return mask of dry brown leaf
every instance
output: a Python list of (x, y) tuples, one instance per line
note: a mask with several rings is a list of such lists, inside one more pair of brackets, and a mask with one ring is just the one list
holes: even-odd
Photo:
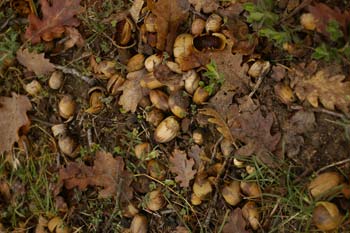
[(141, 99), (149, 93), (149, 90), (140, 86), (140, 81), (147, 73), (148, 72), (144, 69), (141, 70), (129, 73), (128, 74), (126, 78), (127, 78), (123, 85), (118, 89), (124, 92), (121, 96), (118, 103), (123, 106), (123, 109), (127, 112), (129, 111), (134, 112), (136, 111), (138, 103), (142, 100)]
[(135, 22), (137, 23), (139, 19), (140, 13), (142, 9), (142, 7), (145, 1), (143, 0), (135, 0), (133, 3), (133, 4), (129, 10), (130, 14), (134, 21)]
[(246, 230), (247, 224), (246, 220), (243, 218), (243, 214), (241, 209), (239, 208), (235, 208), (231, 213), (229, 219), (229, 220), (225, 225), (223, 229), (223, 233), (251, 233), (251, 231), (250, 230)]
[(189, 8), (190, 8), (189, 4), (187, 0), (179, 0), (175, 1), (171, 0), (159, 0), (155, 3), (151, 0), (147, 0), (147, 6), (156, 17), (157, 37), (156, 48), (162, 51), (166, 51), (170, 54), (172, 54), (173, 46), (174, 41), (177, 35), (177, 32), (180, 25), (187, 20)]
[(204, 13), (211, 13), (215, 11), (219, 8), (219, 4), (218, 1), (214, 0), (189, 0), (189, 3), (193, 5), (196, 11), (199, 12), (200, 12), (202, 9)]
[(79, 5), (81, 0), (53, 0), (51, 5), (47, 0), (40, 0), (41, 8), (43, 17), (40, 19), (33, 13), (28, 16), (29, 22), (30, 23), (25, 33), (25, 38), (30, 40), (33, 44), (38, 43), (43, 39), (45, 41), (50, 41), (56, 38), (60, 38), (64, 31), (64, 26), (70, 26), (75, 27), (79, 25), (79, 21), (75, 17), (75, 15), (81, 12), (83, 8)]
[(32, 71), (37, 75), (42, 75), (46, 74), (55, 70), (55, 68), (54, 64), (50, 63), (49, 59), (44, 58), (44, 53), (38, 54), (34, 52), (30, 53), (28, 49), (19, 49), (17, 52), (16, 57), (20, 64), (21, 64), (27, 68), (28, 70)]
[(189, 233), (190, 232), (186, 227), (182, 226), (177, 226), (175, 230), (175, 231), (172, 232), (174, 233)]
[(64, 44), (65, 49), (67, 49), (71, 48), (76, 45), (78, 47), (83, 47), (85, 42), (82, 36), (76, 28), (70, 27), (65, 27), (65, 32), (68, 38), (69, 39), (65, 41)]
[(180, 74), (175, 73), (170, 70), (168, 66), (164, 64), (159, 64), (161, 65), (156, 66), (153, 72), (155, 78), (161, 83), (166, 86), (167, 86), (173, 91), (181, 89), (184, 85), (184, 80), (182, 75)]
[(343, 82), (346, 76), (342, 75), (335, 75), (333, 76), (326, 70), (319, 71), (309, 79), (304, 78), (298, 79), (295, 86), (295, 90), (296, 94), (301, 101), (306, 100), (314, 107), (318, 107), (318, 100), (326, 108), (330, 110), (339, 109), (345, 113), (349, 113), (350, 97), (350, 82), (348, 81)]
[(178, 149), (175, 149), (172, 154), (173, 155), (169, 158), (170, 164), (170, 171), (178, 175), (175, 178), (176, 182), (179, 182), (181, 187), (189, 187), (189, 183), (194, 177), (197, 171), (196, 170), (192, 170), (192, 168), (194, 164), (194, 160), (192, 159), (187, 159), (187, 157), (186, 152), (182, 151)]
[[(96, 186), (103, 187), (103, 189), (99, 191), (99, 198), (107, 198), (115, 195), (119, 196), (122, 203), (124, 203), (133, 198), (133, 191), (131, 187), (132, 177), (130, 173), (124, 169), (125, 164), (122, 157), (114, 157), (109, 153), (100, 151), (97, 152), (93, 167), (87, 166), (84, 164), (76, 162), (72, 162), (67, 164), (66, 168), (61, 168), (59, 172), (59, 187), (63, 185), (65, 188), (70, 189), (77, 187), (83, 191), (89, 186)], [(56, 195), (59, 193), (59, 189), (55, 191)]]
[(317, 3), (314, 5), (309, 5), (308, 9), (312, 15), (313, 15), (316, 20), (316, 27), (317, 31), (323, 34), (328, 37), (329, 37), (329, 33), (327, 31), (327, 27), (330, 20), (335, 20), (339, 25), (345, 36), (349, 35), (348, 34), (348, 26), (350, 22), (350, 11), (343, 11), (343, 12), (338, 8), (337, 7), (333, 9), (323, 3)]
[(218, 131), (227, 139), (231, 142), (233, 143), (234, 141), (234, 139), (231, 133), (230, 129), (223, 118), (217, 111), (212, 108), (207, 107), (207, 108), (200, 109), (199, 112), (200, 113), (204, 115), (209, 116), (208, 122), (215, 124)]
[(9, 151), (12, 149), (13, 144), (19, 140), (18, 132), (20, 128), (31, 123), (27, 115), (27, 111), (31, 110), (32, 106), (27, 96), (19, 95), (13, 93), (11, 97), (4, 97), (0, 96), (0, 135), (2, 135), (0, 138), (0, 154), (4, 152)]

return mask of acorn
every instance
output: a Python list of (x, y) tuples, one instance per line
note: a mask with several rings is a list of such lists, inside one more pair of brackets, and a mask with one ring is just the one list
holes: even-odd
[(69, 230), (68, 226), (65, 225), (63, 221), (60, 217), (57, 216), (53, 218), (48, 222), (47, 226), (50, 232), (63, 233), (68, 233), (69, 231)]
[(144, 66), (144, 64), (145, 58), (143, 54), (137, 54), (130, 58), (127, 64), (127, 68), (128, 72), (131, 72), (141, 70)]
[(175, 73), (180, 74), (182, 74), (183, 73), (181, 69), (179, 64), (175, 62), (171, 61), (167, 61), (166, 64), (169, 69)]
[(165, 204), (165, 200), (162, 193), (160, 189), (159, 189), (152, 191), (147, 194), (146, 199), (146, 205), (149, 210), (156, 211), (160, 210)]
[(225, 185), (221, 191), (221, 193), (227, 203), (233, 206), (237, 205), (241, 200), (240, 186), (240, 182), (235, 180), (230, 183)]
[(64, 124), (55, 124), (57, 125), (53, 125), (51, 128), (51, 130), (55, 138), (61, 136), (63, 136), (67, 134), (67, 126)]
[(42, 88), (41, 83), (36, 80), (34, 80), (29, 83), (25, 85), (25, 89), (28, 94), (34, 96), (36, 96), (41, 92)]
[(75, 112), (76, 108), (76, 104), (71, 95), (64, 95), (62, 99), (60, 101), (58, 107), (60, 116), (65, 119), (72, 117)]
[(164, 115), (162, 111), (161, 110), (157, 108), (153, 108), (152, 110), (146, 113), (146, 121), (150, 123), (151, 124), (156, 127), (156, 125), (157, 127), (164, 118)]
[(206, 22), (205, 28), (208, 33), (211, 32), (218, 32), (220, 30), (222, 22), (222, 18), (219, 15), (215, 14), (211, 14), (208, 18)]
[(233, 162), (235, 167), (236, 166), (238, 168), (243, 168), (245, 166), (243, 161), (239, 160), (235, 158), (234, 158)]
[(208, 179), (204, 179), (199, 182), (196, 180), (193, 185), (193, 193), (197, 196), (202, 200), (204, 200), (207, 196), (209, 194), (212, 192), (212, 187), (210, 181)]
[(233, 145), (231, 141), (231, 140), (224, 138), (220, 143), (220, 148), (222, 153), (225, 157), (230, 156), (234, 148), (233, 149)]
[(123, 213), (122, 213), (124, 217), (130, 218), (135, 216), (135, 215), (139, 213), (139, 211), (132, 202), (128, 202), (130, 203), (125, 207), (123, 209)]
[(202, 129), (195, 129), (192, 134), (192, 138), (195, 143), (199, 145), (202, 145), (204, 141), (204, 138), (203, 134), (204, 134)]
[(316, 23), (317, 21), (313, 15), (314, 14), (309, 13), (305, 13), (301, 15), (300, 20), (300, 24), (307, 30), (309, 30), (314, 31), (316, 28)]
[(270, 62), (268, 61), (259, 60), (255, 62), (251, 65), (251, 66), (248, 71), (248, 75), (249, 75), (254, 78), (258, 78), (258, 77), (266, 75), (270, 70), (271, 66)]
[(128, 45), (132, 38), (132, 32), (134, 29), (134, 25), (132, 21), (127, 16), (127, 18), (117, 23), (116, 28), (117, 33), (116, 34), (116, 41), (118, 46), (122, 47)]
[(180, 64), (181, 60), (181, 58), (188, 56), (192, 53), (193, 49), (192, 44), (193, 46), (193, 36), (190, 34), (181, 34), (176, 37), (173, 48), (173, 54), (177, 63)]
[(154, 14), (150, 13), (150, 14), (146, 16), (144, 22), (145, 28), (147, 32), (151, 32), (153, 33), (157, 32), (156, 16)]
[(157, 108), (161, 110), (166, 111), (169, 109), (168, 100), (169, 98), (167, 94), (162, 91), (158, 90), (150, 90), (149, 95), (151, 101), (153, 105)]
[(240, 186), (241, 189), (244, 194), (251, 198), (256, 198), (261, 197), (262, 194), (260, 188), (256, 182), (251, 182), (241, 181)]
[(159, 143), (164, 143), (168, 142), (172, 140), (176, 137), (180, 130), (180, 126), (178, 122), (175, 118), (174, 116), (169, 116), (160, 123), (157, 127), (154, 133), (154, 140)]
[(163, 58), (163, 54), (154, 54), (150, 56), (145, 59), (145, 64), (144, 64), (147, 71), (149, 72), (153, 72), (155, 68), (156, 67), (160, 64), (162, 63)]
[(136, 215), (135, 215), (131, 223), (130, 228), (131, 233), (147, 233), (148, 231), (148, 224), (147, 219), (144, 215), (138, 214)]
[(258, 211), (258, 207), (257, 207), (255, 202), (251, 201), (249, 201), (243, 206), (242, 211), (243, 217), (248, 221), (250, 225), (253, 230), (258, 230), (260, 225), (259, 220), (260, 220), (260, 216)]
[(49, 79), (48, 84), (51, 89), (56, 90), (60, 89), (63, 85), (63, 72), (59, 71), (54, 71), (51, 75)]
[(109, 79), (107, 83), (107, 88), (106, 86), (108, 93), (110, 93), (112, 95), (118, 95), (116, 94), (121, 93), (120, 88), (124, 83), (126, 79), (120, 74), (118, 73), (116, 74), (115, 74), (111, 77)]
[(316, 203), (316, 207), (314, 208), (312, 218), (313, 222), (319, 230), (326, 231), (331, 231), (336, 229), (340, 226), (342, 218), (342, 217), (336, 205), (332, 203), (324, 201)]
[(209, 96), (208, 90), (207, 92), (203, 87), (198, 87), (194, 93), (193, 97), (192, 98), (193, 102), (196, 104), (200, 105), (204, 103), (204, 102), (208, 100)]
[(281, 102), (287, 105), (288, 105), (295, 101), (296, 99), (292, 89), (287, 85), (282, 83), (279, 83), (274, 86), (274, 90), (276, 95)]
[(199, 86), (200, 78), (197, 72), (193, 70), (190, 70), (183, 74), (184, 81), (185, 79), (185, 89), (188, 93), (192, 95), (198, 87)]
[(187, 108), (189, 107), (189, 103), (190, 104), (187, 96), (183, 95), (183, 93), (180, 89), (179, 91), (173, 92), (170, 95), (168, 99), (168, 105), (172, 113), (179, 118), (183, 118), (187, 116), (188, 115)]
[(145, 88), (152, 89), (156, 89), (161, 87), (164, 86), (161, 82), (156, 79), (152, 71), (151, 73), (149, 73), (144, 77), (140, 80), (140, 85)]
[(150, 144), (146, 142), (139, 144), (135, 146), (134, 151), (135, 155), (138, 159), (142, 160), (150, 153), (152, 149)]
[(58, 145), (62, 153), (63, 153), (68, 156), (72, 158), (75, 158), (77, 155), (77, 153), (75, 153), (75, 150), (77, 147), (76, 143), (74, 139), (67, 135), (59, 137), (58, 141)]
[(151, 159), (153, 160), (148, 161), (147, 165), (147, 169), (150, 176), (156, 179), (161, 181), (165, 179), (166, 175), (166, 170), (164, 166), (156, 160), (155, 159)]
[(326, 172), (319, 175), (314, 179), (309, 184), (308, 188), (311, 194), (314, 198), (318, 198), (324, 195), (329, 194), (327, 195), (332, 194), (332, 191), (336, 191), (334, 189), (341, 184), (342, 180), (343, 180), (341, 175), (339, 173), (335, 172)]
[(204, 20), (200, 18), (196, 18), (192, 23), (191, 27), (191, 31), (192, 35), (196, 36), (201, 35), (206, 26), (206, 21), (204, 21)]
[(102, 98), (104, 98), (104, 89), (101, 87), (92, 87), (88, 92), (88, 93), (90, 97), (89, 102), (89, 108), (84, 111), (91, 114), (97, 114), (102, 111), (104, 107), (104, 102), (103, 104)]

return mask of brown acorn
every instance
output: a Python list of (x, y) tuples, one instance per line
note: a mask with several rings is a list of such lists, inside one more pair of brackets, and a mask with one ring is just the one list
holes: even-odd
[(168, 100), (169, 98), (167, 94), (162, 91), (158, 90), (150, 90), (149, 95), (151, 101), (153, 105), (157, 108), (161, 110), (166, 111), (169, 109)]
[(233, 181), (230, 183), (225, 185), (223, 189), (222, 188), (221, 193), (227, 203), (233, 206), (237, 205), (242, 199), (241, 197), (240, 188), (240, 182), (238, 181)]
[(176, 116), (180, 118), (183, 118), (187, 116), (188, 112), (187, 113), (187, 109), (189, 106), (189, 101), (187, 96), (183, 94), (183, 93), (180, 89), (179, 91), (173, 92), (170, 95), (168, 99), (168, 105), (172, 113)]
[(69, 95), (65, 95), (60, 101), (58, 107), (60, 116), (65, 119), (67, 119), (73, 116), (75, 112), (76, 108), (76, 104), (74, 100), (73, 101), (73, 97)]
[(332, 194), (331, 191), (335, 192), (334, 188), (340, 185), (342, 181), (342, 177), (339, 173), (335, 172), (326, 172), (319, 175), (314, 179), (309, 184), (308, 188), (311, 194), (314, 198), (318, 198), (324, 195), (328, 194)]
[(317, 228), (323, 231), (331, 231), (337, 229), (340, 225), (342, 218), (342, 217), (336, 205), (332, 203), (324, 201), (320, 202), (317, 202), (315, 207), (313, 211), (312, 219)]
[(153, 108), (152, 110), (146, 113), (146, 121), (150, 123), (151, 124), (156, 127), (156, 125), (157, 127), (164, 118), (164, 115), (162, 111), (161, 110), (157, 108)]
[(154, 140), (159, 143), (164, 143), (168, 142), (172, 140), (176, 137), (180, 130), (180, 126), (178, 122), (175, 118), (174, 116), (169, 116), (160, 123), (157, 127), (154, 133)]
[(240, 186), (241, 189), (244, 194), (251, 198), (256, 198), (261, 197), (262, 194), (260, 188), (256, 182), (251, 182), (241, 181)]

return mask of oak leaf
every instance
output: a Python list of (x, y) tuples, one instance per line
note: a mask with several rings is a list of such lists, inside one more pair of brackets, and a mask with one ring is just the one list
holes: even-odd
[(239, 208), (235, 208), (230, 214), (228, 222), (224, 225), (223, 232), (224, 233), (251, 233), (251, 231), (250, 230), (246, 230), (247, 224), (246, 220), (243, 217), (243, 213), (241, 209)]
[[(113, 157), (112, 154), (101, 151), (97, 151), (93, 167), (77, 162), (68, 163), (66, 167), (59, 170), (59, 187), (63, 186), (67, 189), (71, 189), (77, 186), (82, 191), (86, 189), (89, 186), (98, 186), (104, 188), (99, 191), (99, 198), (107, 198), (115, 195), (119, 196), (122, 203), (129, 201), (133, 196), (133, 191), (131, 187), (132, 177), (131, 173), (130, 173), (124, 169), (125, 165), (122, 157)], [(56, 196), (59, 191), (56, 189)]]
[(189, 0), (189, 3), (193, 5), (196, 11), (199, 12), (200, 12), (202, 9), (204, 13), (211, 13), (215, 11), (219, 8), (220, 5), (219, 5), (218, 1), (214, 0)]
[(147, 73), (145, 69), (129, 73), (126, 77), (127, 79), (119, 89), (119, 90), (123, 91), (123, 94), (121, 95), (118, 103), (123, 106), (123, 109), (128, 112), (128, 111), (135, 112), (137, 108), (138, 103), (142, 100), (141, 99), (149, 93), (149, 90), (145, 88), (141, 87), (140, 82), (141, 80)]
[(19, 140), (18, 132), (20, 128), (31, 123), (27, 115), (27, 111), (31, 110), (32, 106), (28, 97), (22, 95), (18, 95), (13, 92), (12, 97), (6, 97), (0, 96), (0, 135), (2, 135), (0, 138), (0, 154), (4, 152), (9, 151), (12, 149), (13, 144)]
[(42, 75), (46, 74), (55, 70), (55, 66), (49, 60), (49, 59), (44, 58), (44, 53), (38, 54), (34, 52), (29, 52), (29, 50), (27, 49), (19, 49), (16, 54), (16, 57), (20, 64), (21, 64), (27, 68), (28, 70), (32, 71), (37, 75)]
[(170, 164), (170, 171), (178, 175), (175, 178), (176, 181), (179, 182), (181, 187), (189, 187), (189, 183), (194, 177), (197, 171), (192, 169), (195, 163), (193, 159), (187, 159), (187, 156), (185, 152), (178, 149), (175, 149), (172, 154), (173, 155), (169, 158)]
[(349, 113), (350, 99), (350, 81), (345, 81), (344, 83), (345, 75), (331, 75), (330, 72), (325, 69), (318, 72), (309, 79), (305, 78), (299, 78), (296, 83), (295, 87), (295, 91), (298, 98), (302, 101), (306, 99), (312, 106), (317, 108), (319, 104), (317, 103), (320, 102), (326, 108), (330, 110), (337, 108), (341, 110), (345, 113)]
[(53, 0), (51, 5), (47, 0), (40, 0), (41, 8), (43, 17), (40, 19), (33, 13), (28, 16), (29, 25), (25, 33), (25, 38), (30, 40), (33, 44), (38, 43), (43, 39), (45, 41), (50, 41), (61, 36), (65, 30), (64, 27), (69, 26), (75, 27), (79, 25), (79, 21), (74, 17), (83, 10), (80, 4), (80, 0)]
[(158, 49), (161, 51), (166, 51), (170, 54), (172, 54), (172, 48), (180, 25), (187, 20), (188, 14), (190, 8), (189, 4), (187, 0), (179, 0), (175, 1), (171, 0), (159, 0), (155, 3), (151, 0), (147, 0), (147, 6), (156, 17), (157, 38), (156, 47)]

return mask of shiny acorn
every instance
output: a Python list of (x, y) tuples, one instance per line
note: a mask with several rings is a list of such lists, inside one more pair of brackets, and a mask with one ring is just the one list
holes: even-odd
[(188, 93), (192, 95), (198, 87), (199, 86), (200, 78), (197, 72), (193, 70), (190, 70), (183, 74), (184, 81), (185, 79), (185, 89)]
[(144, 215), (140, 214), (136, 214), (138, 215), (135, 215), (131, 223), (130, 228), (130, 232), (133, 233), (147, 233), (148, 231), (148, 223), (147, 219)]
[(150, 90), (149, 95), (151, 103), (157, 108), (161, 110), (166, 111), (169, 109), (169, 105), (168, 102), (169, 96), (165, 93), (163, 91), (157, 90)]
[(312, 218), (313, 222), (319, 230), (326, 231), (331, 231), (337, 229), (340, 225), (342, 219), (342, 215), (340, 214), (339, 210), (336, 205), (330, 202), (324, 201), (320, 202), (317, 202), (315, 207), (313, 211)]
[(64, 95), (60, 101), (58, 107), (59, 113), (62, 118), (67, 119), (68, 119), (74, 115), (76, 108), (76, 103), (71, 95)]
[(266, 75), (270, 70), (271, 66), (270, 62), (269, 61), (259, 60), (255, 62), (254, 62), (251, 66), (248, 71), (248, 75), (254, 78), (258, 78), (258, 77)]
[(130, 58), (127, 64), (127, 68), (128, 72), (131, 72), (141, 70), (144, 66), (144, 64), (145, 58), (143, 54), (137, 54)]
[(209, 95), (208, 91), (207, 91), (202, 87), (198, 87), (194, 93), (193, 97), (192, 98), (193, 102), (196, 104), (200, 105), (207, 101), (209, 99)]
[(159, 143), (164, 143), (168, 142), (172, 140), (176, 137), (180, 130), (180, 126), (178, 122), (175, 118), (174, 116), (169, 116), (160, 123), (157, 127), (154, 133), (154, 140)]
[(51, 75), (49, 79), (48, 84), (51, 89), (56, 90), (60, 89), (63, 85), (63, 72), (59, 71), (54, 71)]
[(328, 194), (328, 195), (335, 191), (334, 189), (341, 184), (342, 180), (343, 180), (341, 175), (337, 172), (326, 172), (319, 175), (314, 179), (312, 180), (308, 186), (308, 189), (314, 198), (318, 198), (324, 195)]

